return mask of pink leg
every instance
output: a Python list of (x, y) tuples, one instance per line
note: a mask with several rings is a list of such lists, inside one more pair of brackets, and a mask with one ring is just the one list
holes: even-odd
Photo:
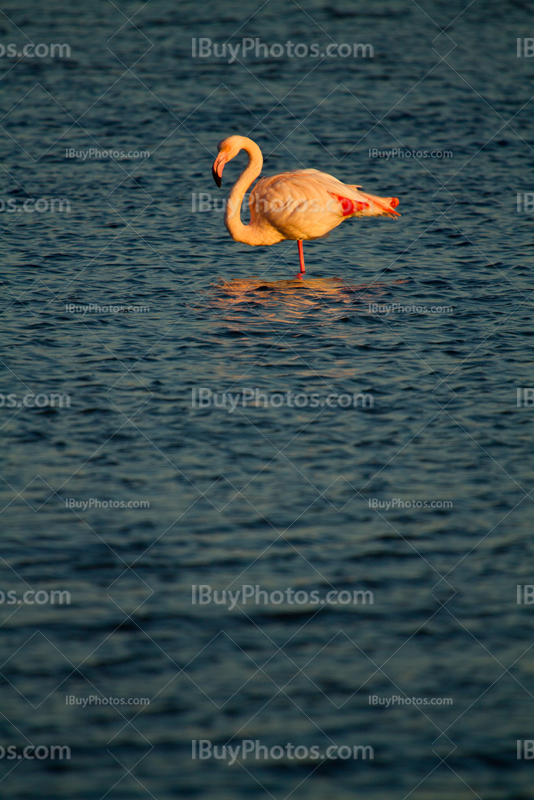
[(300, 273), (295, 277), (302, 280), (302, 277), (305, 272), (305, 267), (303, 251), (303, 244), (301, 240), (298, 240), (298, 246), (300, 266)]

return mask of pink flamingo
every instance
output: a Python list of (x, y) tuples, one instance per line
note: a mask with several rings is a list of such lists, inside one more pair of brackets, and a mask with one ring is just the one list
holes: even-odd
[(249, 157), (247, 166), (235, 183), (229, 195), (225, 213), (225, 224), (233, 239), (253, 246), (271, 245), (287, 239), (297, 240), (301, 272), (295, 277), (302, 279), (305, 269), (302, 241), (323, 237), (348, 217), (361, 216), (401, 216), (394, 210), (400, 202), (396, 197), (383, 198), (359, 191), (360, 186), (344, 184), (334, 177), (314, 169), (296, 170), (261, 179), (251, 192), (249, 201), (250, 211), (250, 224), (243, 225), (240, 215), (243, 198), (253, 182), (261, 173), (263, 158), (259, 146), (250, 138), (234, 135), (222, 140), (218, 145), (218, 155), (213, 165), (212, 173), (216, 184), (220, 187), (224, 166), (244, 148)]

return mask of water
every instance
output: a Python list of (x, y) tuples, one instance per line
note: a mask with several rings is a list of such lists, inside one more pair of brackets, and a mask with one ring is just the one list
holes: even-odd
[[(516, 586), (532, 583), (532, 421), (530, 409), (517, 406), (517, 389), (532, 385), (532, 214), (517, 210), (517, 195), (532, 191), (532, 59), (516, 57), (516, 39), (533, 34), (527, 3), (396, 2), (266, 3), (87, 3), (70, 7), (55, 1), (4, 5), (1, 42), (70, 43), (72, 57), (0, 59), (2, 72), (3, 276), (3, 395), (68, 394), (71, 407), (3, 406), (1, 613), (3, 630), (1, 746), (69, 746), (72, 758), (0, 759), (4, 794), (15, 800), (134, 798), (323, 798), (528, 800), (531, 796), (532, 762), (516, 759), (516, 741), (532, 738), (533, 619), (529, 604), (516, 604)], [(192, 193), (209, 192), (219, 203), (245, 163), (242, 155), (224, 169), (223, 190), (216, 190), (210, 172), (218, 140), (233, 133), (249, 134), (263, 148), (266, 175), (302, 166), (320, 168), (375, 194), (399, 196), (401, 219), (348, 220), (324, 240), (305, 245), (308, 283), (291, 281), (298, 268), (296, 244), (254, 249), (230, 240), (219, 211), (192, 213)], [(374, 58), (301, 58), (191, 59), (191, 37), (239, 41), (373, 44)], [(326, 760), (248, 757), (230, 768), (224, 760), (192, 760), (191, 741), (203, 739), (219, 745), (257, 739), (265, 746), (371, 746), (375, 757)], [(270, 592), (360, 592), (357, 603), (321, 605), (289, 603), (192, 604), (192, 585), (237, 591), (247, 584)], [(450, 158), (369, 158), (371, 149), (452, 150)], [(68, 148), (150, 151), (150, 158), (65, 157)], [(192, 389), (233, 394), (237, 407), (191, 407)], [(28, 197), (69, 200), (71, 211), (13, 212)], [(291, 405), (241, 404), (244, 389), (291, 399)], [(130, 705), (68, 704), (66, 696), (131, 699)], [(66, 304), (142, 307), (146, 310), (70, 312)], [(40, 593), (36, 602), (17, 603), (30, 590), (69, 592), (70, 604)], [(149, 507), (66, 506), (89, 500), (150, 503)], [(320, 405), (331, 392), (358, 397), (356, 406)], [(428, 704), (373, 704), (372, 696), (427, 699)], [(319, 397), (317, 407), (294, 405), (298, 395)], [(373, 312), (373, 305), (417, 309)]]

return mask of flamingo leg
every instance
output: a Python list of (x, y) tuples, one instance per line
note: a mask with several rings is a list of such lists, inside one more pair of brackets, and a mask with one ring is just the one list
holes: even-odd
[(298, 273), (297, 278), (302, 280), (302, 277), (305, 272), (305, 267), (303, 251), (303, 244), (302, 240), (297, 240), (299, 254), (300, 270), (299, 275)]

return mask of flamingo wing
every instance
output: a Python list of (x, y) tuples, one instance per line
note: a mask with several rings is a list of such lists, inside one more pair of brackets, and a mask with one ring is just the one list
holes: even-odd
[(398, 203), (397, 198), (384, 198), (361, 192), (359, 186), (344, 184), (333, 176), (314, 169), (307, 169), (281, 173), (275, 176), (261, 179), (252, 190), (249, 202), (251, 217), (251, 224), (260, 229), (267, 227), (276, 229), (285, 239), (311, 239), (323, 236), (350, 216), (377, 216), (382, 215), (399, 216), (394, 209)]
[(359, 191), (362, 186), (344, 184), (332, 175), (313, 169), (297, 171), (301, 173), (310, 173), (316, 180), (322, 184), (327, 191), (338, 199), (342, 206), (343, 216), (379, 216), (383, 215), (394, 216), (401, 216), (394, 209), (400, 204), (397, 197), (382, 197)]

